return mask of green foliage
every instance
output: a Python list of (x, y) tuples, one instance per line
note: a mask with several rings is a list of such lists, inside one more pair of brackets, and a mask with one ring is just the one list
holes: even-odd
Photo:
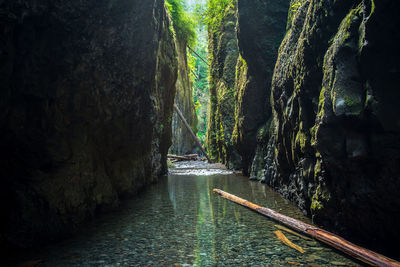
[[(194, 72), (196, 73), (197, 78), (194, 79), (193, 88), (193, 95), (196, 111), (198, 118), (198, 136), (204, 145), (207, 128), (209, 93), (209, 68), (207, 64), (203, 62), (200, 58), (195, 55), (192, 56), (195, 60)], [(199, 38), (197, 44), (194, 49), (202, 58), (208, 58), (208, 40), (204, 25), (200, 25), (197, 29)]]
[(288, 31), (292, 24), (292, 20), (294, 16), (294, 15), (302, 5), (305, 1), (306, 0), (291, 0), (290, 5), (289, 11), (288, 14), (287, 24), (286, 31), (287, 29)]
[(176, 167), (171, 161), (167, 160), (167, 167), (170, 168), (176, 168)]
[(371, 11), (369, 16), (370, 16), (374, 13), (375, 9), (375, 5), (374, 0), (371, 0)]
[(186, 40), (190, 47), (195, 45), (196, 39), (196, 33), (195, 29), (196, 23), (193, 16), (189, 13), (185, 11), (186, 2), (183, 0), (167, 0), (165, 3), (169, 11), (173, 24), (174, 30), (176, 34), (176, 38), (180, 40)]
[[(191, 4), (186, 4), (187, 0), (166, 0), (166, 6), (168, 7), (174, 26), (174, 33), (178, 40), (187, 40), (190, 47), (204, 59), (208, 59), (208, 38), (206, 20), (207, 14), (211, 16), (211, 11), (205, 12), (213, 6), (217, 6), (219, 12), (223, 13), (226, 7), (228, 2), (232, 2), (232, 0), (218, 1), (213, 0), (212, 3), (206, 3), (210, 0), (202, 0), (192, 1)], [(197, 130), (197, 135), (204, 145), (208, 121), (209, 83), (209, 66), (205, 63), (196, 55), (188, 49), (187, 54), (188, 73), (193, 84), (193, 100), (195, 105), (196, 113), (198, 120)], [(226, 2), (221, 7), (219, 2)]]
[(215, 31), (221, 24), (222, 18), (224, 17), (224, 13), (225, 11), (229, 6), (234, 4), (234, 0), (208, 0), (207, 3), (206, 10), (204, 11), (204, 15), (203, 17), (204, 23), (208, 25), (208, 29), (211, 30)]
[(292, 4), (291, 5), (291, 11), (295, 12), (295, 10), (296, 12), (298, 8), (302, 5), (301, 1), (296, 1)]
[(195, 81), (196, 78), (194, 74), (196, 70), (196, 57), (187, 51), (187, 58), (188, 68), (189, 76), (191, 81)]
[(193, 13), (193, 15), (197, 22), (199, 27), (201, 27), (205, 25), (204, 18), (205, 13), (206, 9), (206, 7), (204, 3), (197, 3), (194, 8)]

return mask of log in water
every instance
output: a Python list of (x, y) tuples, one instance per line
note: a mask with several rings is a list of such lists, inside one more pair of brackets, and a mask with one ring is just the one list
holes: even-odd
[(212, 161), (208, 155), (207, 153), (202, 146), (200, 141), (196, 135), (195, 135), (191, 129), (189, 124), (187, 122), (183, 115), (179, 109), (176, 104), (174, 104), (174, 108), (180, 119), (181, 119), (185, 126), (188, 131), (192, 137), (199, 148), (205, 156), (210, 164)]
[(253, 210), (265, 216), (280, 222), (296, 230), (309, 235), (349, 255), (373, 266), (400, 266), (400, 263), (394, 260), (364, 248), (358, 246), (332, 233), (284, 215), (270, 209), (258, 205), (241, 198), (218, 189), (214, 189), (213, 192), (225, 198), (243, 206)]
[[(211, 193), (213, 188), (223, 188), (228, 192), (232, 192), (246, 199), (253, 199), (262, 206), (271, 207), (276, 210), (284, 209), (286, 215), (311, 224), (311, 220), (303, 215), (300, 210), (264, 184), (253, 182), (246, 178), (201, 161), (175, 162), (176, 168), (169, 169), (169, 175), (141, 192), (139, 196), (125, 201), (117, 211), (101, 215), (87, 225), (77, 234), (67, 239), (29, 254), (25, 251), (16, 259), (18, 263), (41, 259), (40, 267), (67, 266), (161, 266), (278, 266), (284, 267), (297, 265), (308, 266), (338, 266), (361, 267), (360, 263), (328, 246), (321, 246), (316, 239), (308, 240), (287, 235), (284, 229), (276, 229), (274, 221), (266, 219), (254, 212), (230, 203), (217, 195)], [(288, 247), (275, 237), (274, 230), (281, 230), (290, 241), (305, 249), (306, 253), (302, 254)], [(11, 264), (3, 266), (16, 266)]]

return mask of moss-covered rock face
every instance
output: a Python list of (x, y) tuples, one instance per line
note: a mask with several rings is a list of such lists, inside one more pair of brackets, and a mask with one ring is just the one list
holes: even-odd
[(156, 180), (159, 175), (166, 171), (166, 154), (170, 145), (172, 108), (175, 94), (176, 70), (176, 55), (173, 37), (168, 29), (169, 23), (162, 1), (106, 1), (86, 0), (82, 1), (3, 1), (0, 5), (1, 36), (0, 55), (1, 62), (0, 77), (1, 110), (0, 119), (1, 165), (2, 175), (0, 188), (2, 217), (0, 236), (2, 240), (16, 245), (27, 246), (65, 234), (99, 210), (115, 206), (120, 198), (134, 193), (143, 186)]
[[(264, 132), (259, 134), (269, 133), (265, 129), (267, 121), (271, 118), (271, 108), (269, 100), (272, 76), (277, 56), (279, 46), (284, 36), (289, 5), (290, 0), (257, 1), (238, 0), (238, 23), (237, 30), (238, 42), (241, 58), (238, 62), (236, 70), (237, 75), (235, 87), (235, 125), (232, 140), (242, 159), (243, 169), (245, 174), (249, 174), (251, 165), (255, 154), (257, 142), (257, 136), (259, 129)], [(264, 165), (264, 157), (262, 151), (263, 144), (267, 142), (269, 135), (265, 135), (265, 139), (261, 140), (257, 149), (256, 158), (253, 165), (251, 177), (255, 178), (260, 177), (257, 173), (263, 170), (256, 165)]]
[(241, 164), (240, 159), (232, 144), (231, 138), (235, 122), (234, 112), (235, 108), (234, 88), (236, 63), (239, 55), (235, 27), (237, 19), (236, 12), (236, 4), (227, 6), (221, 23), (216, 31), (209, 29), (209, 51), (212, 57), (210, 64), (210, 105), (209, 122), (207, 132), (206, 143), (209, 155), (216, 160), (225, 164), (232, 168), (239, 168)]
[[(178, 55), (178, 77), (176, 83), (176, 90), (175, 103), (178, 107), (195, 134), (197, 131), (197, 117), (194, 105), (192, 90), (192, 84), (189, 78), (186, 48), (186, 41), (176, 40), (176, 44)], [(172, 145), (169, 150), (171, 153), (180, 155), (192, 152), (195, 148), (195, 142), (183, 123), (174, 111), (172, 122)]]
[(288, 31), (280, 47), (272, 82), (273, 134), (267, 146), (268, 165), (265, 169), (264, 180), (294, 202), (307, 213), (311, 214), (316, 222), (359, 242), (367, 242), (376, 249), (388, 248), (387, 237), (396, 242), (400, 242), (400, 232), (397, 226), (400, 222), (400, 199), (398, 195), (400, 188), (400, 117), (400, 106), (397, 102), (400, 96), (398, 88), (400, 81), (400, 53), (398, 49), (400, 34), (398, 27), (400, 20), (398, 13), (400, 3), (388, 0), (376, 1), (347, 0), (333, 1), (314, 0), (310, 1), (295, 1), (301, 3), (289, 12)]

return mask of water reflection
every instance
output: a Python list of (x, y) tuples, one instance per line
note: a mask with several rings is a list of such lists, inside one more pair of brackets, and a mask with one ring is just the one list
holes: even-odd
[(274, 209), (295, 218), (310, 222), (296, 207), (267, 187), (235, 174), (201, 176), (181, 175), (171, 175), (148, 189), (137, 198), (127, 203), (123, 210), (100, 218), (75, 237), (45, 250), (40, 257), (46, 261), (40, 266), (175, 266), (287, 266), (291, 264), (297, 264), (301, 266), (335, 266), (341, 264), (348, 266), (356, 266), (356, 263), (313, 240), (307, 240), (285, 233), (291, 241), (304, 248), (307, 252), (303, 255), (279, 242), (273, 233), (276, 229), (275, 223), (251, 211), (226, 200), (212, 193), (212, 188), (218, 188), (249, 200), (260, 205)]

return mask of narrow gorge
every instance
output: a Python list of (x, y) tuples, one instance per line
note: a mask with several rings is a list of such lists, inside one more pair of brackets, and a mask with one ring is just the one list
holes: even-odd
[[(246, 197), (251, 201), (332, 232), (361, 246), (398, 260), (400, 256), (396, 244), (400, 242), (400, 167), (400, 89), (400, 30), (399, 2), (388, 0), (189, 0), (60, 1), (13, 0), (0, 2), (0, 99), (1, 209), (4, 215), (0, 225), (0, 242), (7, 266), (289, 266), (358, 266), (362, 263), (322, 246), (318, 242), (290, 236), (306, 250), (303, 255), (280, 243), (273, 233), (274, 223), (213, 195), (212, 190), (217, 187)], [(204, 156), (181, 119), (174, 111), (175, 104), (215, 164), (204, 163)], [(198, 162), (180, 162), (170, 157), (197, 154)]]

